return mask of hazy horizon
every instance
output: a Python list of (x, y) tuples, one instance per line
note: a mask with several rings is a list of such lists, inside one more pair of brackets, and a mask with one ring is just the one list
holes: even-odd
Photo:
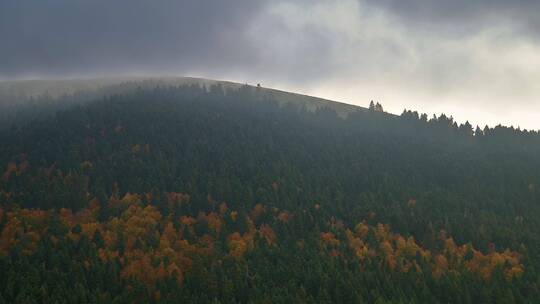
[(512, 125), (524, 129), (540, 129), (540, 83), (540, 24), (534, 14), (540, 6), (539, 2), (523, 0), (517, 4), (488, 0), (466, 1), (415, 0), (407, 2), (390, 0), (247, 1), (236, 0), (225, 3), (217, 1), (166, 1), (158, 3), (144, 1), (88, 2), (63, 0), (37, 3), (7, 0), (0, 3), (0, 39), (10, 42), (0, 49), (0, 80), (85, 78), (125, 76), (182, 76), (207, 78), (254, 84), (364, 106), (371, 100), (380, 101), (388, 112), (399, 114), (406, 108), (431, 115), (444, 113), (453, 116), (459, 123), (467, 121), (478, 126)]

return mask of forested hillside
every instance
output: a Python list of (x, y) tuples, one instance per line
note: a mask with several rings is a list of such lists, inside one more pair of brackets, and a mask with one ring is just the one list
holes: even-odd
[[(406, 110), (400, 117), (361, 108), (344, 116), (329, 108), (307, 109), (305, 103), (287, 103), (256, 88), (245, 86), (233, 89), (217, 85), (206, 87), (191, 85), (133, 89), (101, 97), (76, 94), (62, 96), (61, 105), (46, 115), (21, 115), (14, 124), (0, 129), (0, 303), (536, 303), (540, 297), (540, 134), (507, 127), (475, 129), (468, 124), (458, 125), (448, 116), (430, 117)], [(46, 104), (58, 104), (59, 100), (47, 96)]]
[[(59, 80), (28, 80), (0, 82), (0, 128), (7, 127), (13, 124), (23, 123), (27, 121), (52, 115), (57, 112), (75, 104), (79, 104), (102, 98), (104, 96), (129, 93), (135, 90), (151, 90), (157, 87), (176, 87), (203, 86), (207, 87), (218, 86), (225, 90), (236, 90), (250, 86), (233, 82), (189, 77), (170, 77), (154, 78), (132, 77)], [(361, 111), (365, 108), (352, 105), (309, 96), (262, 87), (258, 83), (257, 87), (257, 94), (252, 95), (252, 100), (273, 100), (281, 105), (290, 104), (311, 111), (323, 108), (327, 108), (336, 112), (338, 116), (345, 117), (351, 112)]]

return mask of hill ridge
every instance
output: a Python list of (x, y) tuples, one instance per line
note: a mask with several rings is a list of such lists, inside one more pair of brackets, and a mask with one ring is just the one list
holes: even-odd
[(267, 87), (260, 87), (253, 85), (224, 80), (220, 80), (186, 76), (180, 77), (151, 77), (134, 76), (130, 77), (108, 77), (86, 78), (60, 79), (37, 79), (5, 81), (0, 81), (0, 104), (5, 99), (13, 96), (27, 98), (46, 94), (56, 98), (63, 95), (76, 93), (81, 91), (86, 92), (96, 92), (100, 90), (105, 90), (109, 93), (119, 93), (124, 92), (120, 87), (123, 85), (133, 85), (148, 88), (163, 85), (170, 85), (174, 86), (198, 84), (201, 85), (221, 85), (227, 88), (239, 88), (246, 86), (264, 91), (269, 94), (281, 105), (288, 103), (303, 105), (308, 110), (313, 111), (318, 109), (327, 107), (335, 111), (340, 117), (346, 117), (349, 113), (357, 111), (367, 111), (367, 108), (361, 106), (314, 96)]

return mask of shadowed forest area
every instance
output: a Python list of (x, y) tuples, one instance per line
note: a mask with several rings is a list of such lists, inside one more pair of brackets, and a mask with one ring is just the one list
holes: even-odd
[(448, 303), (534, 303), (540, 296), (540, 136), (537, 132), (506, 127), (474, 128), (468, 123), (459, 125), (449, 116), (431, 117), (407, 110), (400, 117), (372, 109), (358, 108), (344, 116), (327, 107), (310, 108), (304, 103), (285, 103), (253, 87), (226, 88), (218, 84), (205, 87), (193, 85), (136, 88), (115, 93), (71, 94), (58, 97), (32, 97), (32, 104), (11, 104), (0, 131), (0, 303)]

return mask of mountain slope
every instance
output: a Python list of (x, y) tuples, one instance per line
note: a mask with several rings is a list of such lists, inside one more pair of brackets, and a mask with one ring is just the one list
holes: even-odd
[(37, 299), (42, 302), (145, 303), (493, 303), (533, 303), (539, 296), (540, 230), (540, 136), (536, 133), (500, 127), (473, 132), (470, 125), (457, 125), (445, 115), (429, 121), (410, 111), (400, 117), (372, 111), (352, 111), (344, 118), (327, 107), (312, 111), (297, 105), (289, 106), (254, 87), (242, 86), (225, 90), (218, 84), (203, 88), (197, 85), (145, 87), (87, 101), (87, 95), (75, 95), (65, 100), (72, 105), (39, 120), (27, 121), (0, 132), (0, 164), (4, 167), (0, 179), (0, 270), (0, 299), (12, 304)]
[[(21, 100), (46, 94), (54, 98), (66, 95), (83, 92), (94, 98), (98, 98), (105, 94), (124, 93), (137, 88), (149, 89), (158, 86), (174, 86), (197, 85), (206, 86), (219, 85), (227, 89), (237, 89), (246, 85), (232, 82), (190, 77), (118, 77), (114, 78), (77, 79), (69, 80), (34, 80), (12, 81), (0, 82), (0, 105), (10, 103), (10, 99)], [(315, 97), (304, 95), (273, 89), (261, 87), (257, 89), (261, 99), (266, 98), (270, 98), (277, 101), (281, 104), (289, 103), (304, 107), (308, 110), (313, 111), (322, 107), (330, 108), (341, 116), (346, 117), (350, 112), (366, 110), (362, 107)]]

